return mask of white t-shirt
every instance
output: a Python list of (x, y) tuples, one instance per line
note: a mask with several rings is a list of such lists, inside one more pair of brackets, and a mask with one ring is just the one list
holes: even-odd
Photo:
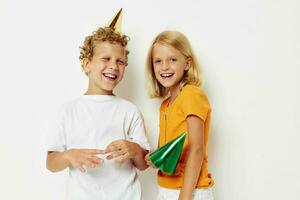
[[(149, 144), (145, 132), (142, 115), (135, 105), (119, 97), (108, 95), (84, 95), (68, 103), (63, 106), (56, 119), (53, 128), (49, 133), (47, 141), (47, 151), (64, 151), (68, 149), (76, 148), (105, 149), (113, 140), (125, 139), (137, 143), (144, 149), (149, 150)], [(69, 172), (68, 199), (73, 200), (101, 200), (105, 199), (110, 200), (141, 200), (141, 187), (137, 176), (136, 169), (130, 160), (121, 164), (117, 163), (112, 160), (109, 161), (105, 159), (103, 164), (101, 164), (95, 168), (87, 168), (85, 173), (71, 167)]]

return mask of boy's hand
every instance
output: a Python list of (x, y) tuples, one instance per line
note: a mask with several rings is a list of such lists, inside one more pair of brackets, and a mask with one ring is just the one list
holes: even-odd
[(106, 153), (105, 150), (89, 149), (70, 149), (66, 151), (65, 152), (65, 156), (66, 158), (73, 167), (78, 169), (82, 172), (85, 172), (85, 166), (93, 168), (102, 163), (103, 163), (103, 159), (97, 157), (96, 155), (99, 154), (104, 154)]
[(156, 169), (157, 167), (153, 165), (153, 163), (151, 161), (149, 155), (150, 157), (150, 154), (152, 151), (148, 153), (145, 157), (146, 158), (144, 158), (148, 166), (152, 167), (152, 168)]
[(138, 145), (135, 143), (125, 140), (117, 140), (112, 142), (107, 146), (106, 151), (106, 153), (110, 153), (110, 155), (106, 157), (109, 160), (116, 158), (115, 161), (121, 163), (122, 163), (127, 160), (135, 157), (139, 151), (140, 150)]

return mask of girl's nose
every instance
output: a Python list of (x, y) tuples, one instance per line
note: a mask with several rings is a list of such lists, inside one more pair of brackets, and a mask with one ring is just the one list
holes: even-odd
[(169, 66), (167, 62), (163, 62), (162, 65), (162, 70), (166, 70), (169, 69)]

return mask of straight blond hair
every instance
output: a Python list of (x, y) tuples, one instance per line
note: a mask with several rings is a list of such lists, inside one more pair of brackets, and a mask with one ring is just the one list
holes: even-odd
[(153, 59), (152, 55), (153, 51), (153, 47), (155, 43), (158, 43), (171, 46), (179, 51), (187, 58), (191, 58), (191, 65), (188, 71), (185, 72), (180, 83), (180, 90), (187, 84), (195, 85), (201, 87), (202, 81), (200, 71), (200, 67), (194, 54), (191, 45), (186, 36), (179, 32), (175, 31), (164, 31), (159, 34), (153, 41), (148, 52), (146, 64), (146, 70), (148, 82), (148, 92), (150, 97), (153, 98), (157, 97), (162, 98), (167, 95), (169, 91), (159, 83), (155, 76), (153, 65)]

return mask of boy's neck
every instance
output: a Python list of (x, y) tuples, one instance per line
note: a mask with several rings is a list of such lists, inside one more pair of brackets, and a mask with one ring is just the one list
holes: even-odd
[(93, 90), (89, 89), (83, 94), (88, 95), (110, 95), (114, 96), (113, 91), (109, 91), (99, 90)]

